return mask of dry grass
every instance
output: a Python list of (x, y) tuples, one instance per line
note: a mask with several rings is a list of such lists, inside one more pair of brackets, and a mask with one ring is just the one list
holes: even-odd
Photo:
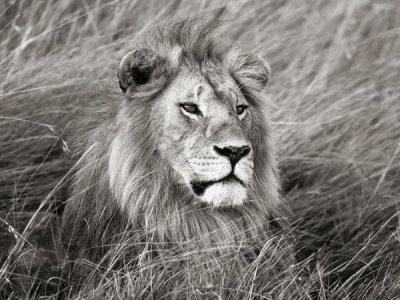
[[(395, 299), (400, 296), (400, 85), (400, 2), (395, 0), (317, 1), (181, 1), (142, 1), (80, 0), (48, 1), (8, 0), (0, 3), (0, 215), (0, 297), (36, 297), (42, 292), (53, 298), (62, 292), (72, 298), (122, 297), (151, 298), (202, 298), (222, 296), (226, 298), (253, 298), (259, 296), (287, 299), (291, 297), (331, 299)], [(280, 163), (285, 180), (284, 193), (293, 211), (292, 220), (298, 263), (292, 271), (284, 270), (273, 278), (268, 277), (269, 261), (251, 266), (241, 278), (228, 278), (230, 282), (200, 290), (191, 285), (190, 272), (180, 264), (181, 258), (172, 256), (166, 265), (150, 265), (132, 272), (101, 270), (79, 289), (69, 281), (59, 282), (57, 270), (46, 252), (52, 244), (51, 232), (40, 230), (53, 217), (45, 212), (51, 209), (57, 184), (65, 173), (62, 149), (68, 146), (61, 138), (76, 112), (81, 109), (104, 76), (115, 76), (116, 66), (137, 33), (145, 28), (168, 18), (211, 12), (223, 8), (224, 33), (255, 51), (270, 61), (273, 72), (272, 82), (266, 92), (270, 100), (266, 107), (270, 114), (279, 150)], [(34, 278), (40, 278), (41, 272), (21, 270), (21, 264), (33, 263), (41, 257), (48, 257), (48, 264), (46, 289), (38, 290)]]

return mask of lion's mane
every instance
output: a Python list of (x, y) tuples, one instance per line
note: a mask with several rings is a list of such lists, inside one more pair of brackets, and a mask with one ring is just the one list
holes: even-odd
[[(240, 65), (246, 59), (236, 46), (215, 40), (216, 22), (201, 22), (197, 20), (183, 20), (155, 28), (136, 40), (136, 44), (154, 50), (161, 55), (170, 56), (176, 47), (182, 48), (188, 60), (197, 62), (218, 61), (229, 56), (230, 70), (236, 68), (233, 76), (245, 95), (256, 108), (251, 140), (254, 148), (254, 182), (251, 188), (255, 197), (240, 207), (213, 208), (197, 202), (176, 180), (171, 169), (158, 153), (155, 123), (149, 116), (152, 104), (151, 99), (157, 96), (169, 83), (177, 70), (172, 63), (160, 70), (157, 79), (148, 86), (138, 89), (129, 105), (123, 105), (124, 97), (119, 88), (117, 78), (104, 83), (103, 91), (95, 98), (74, 128), (71, 139), (72, 165), (68, 200), (63, 215), (63, 238), (72, 257), (83, 256), (100, 260), (110, 249), (129, 245), (133, 250), (149, 244), (156, 250), (169, 248), (213, 249), (220, 254), (242, 248), (259, 249), (270, 239), (273, 228), (282, 229), (279, 218), (282, 214), (276, 163), (270, 140), (269, 130), (261, 111), (263, 100), (261, 94), (255, 92), (251, 82), (246, 82), (247, 74), (241, 74)], [(135, 252), (130, 250), (133, 257)]]

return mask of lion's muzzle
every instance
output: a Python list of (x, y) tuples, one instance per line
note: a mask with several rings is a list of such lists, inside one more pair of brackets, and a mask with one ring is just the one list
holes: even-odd
[[(192, 166), (193, 175), (195, 175), (190, 182), (193, 193), (202, 201), (206, 202), (215, 206), (222, 205), (238, 205), (242, 204), (247, 196), (247, 188), (252, 176), (253, 164), (251, 152), (251, 147), (248, 145), (240, 146), (226, 146), (222, 147), (216, 146), (212, 148), (217, 159), (224, 163), (217, 163), (211, 164), (206, 173), (201, 171), (205, 169), (200, 169)], [(203, 176), (207, 174), (208, 176)]]

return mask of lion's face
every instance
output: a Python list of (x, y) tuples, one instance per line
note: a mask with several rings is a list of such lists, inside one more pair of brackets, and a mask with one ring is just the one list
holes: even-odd
[[(215, 55), (214, 59), (209, 59), (210, 51), (203, 53), (204, 58), (201, 62), (182, 48), (174, 48), (166, 54), (161, 55), (156, 51), (145, 48), (133, 50), (125, 56), (120, 63), (119, 74), (120, 86), (129, 102), (139, 103), (146, 100), (149, 126), (153, 130), (145, 129), (154, 133), (148, 142), (159, 155), (168, 167), (173, 170), (178, 183), (198, 199), (214, 206), (240, 205), (251, 196), (250, 191), (254, 190), (254, 174), (260, 175), (259, 168), (254, 169), (254, 151), (261, 161), (259, 151), (262, 138), (257, 140), (257, 144), (252, 144), (253, 137), (260, 133), (260, 125), (260, 112), (247, 101), (243, 94), (253, 95), (263, 89), (268, 82), (269, 72), (267, 64), (260, 58), (254, 55), (243, 53), (232, 47), (223, 55)], [(200, 48), (193, 46), (192, 49), (195, 53)], [(249, 96), (253, 104), (257, 103)]]
[(245, 201), (248, 195), (248, 187), (252, 184), (253, 170), (253, 148), (248, 137), (252, 124), (252, 109), (231, 77), (223, 72), (205, 76), (198, 73), (182, 70), (157, 101), (153, 108), (153, 116), (162, 116), (162, 130), (159, 149), (164, 158), (176, 172), (181, 183), (185, 184), (197, 199), (215, 206), (226, 205), (240, 205)]

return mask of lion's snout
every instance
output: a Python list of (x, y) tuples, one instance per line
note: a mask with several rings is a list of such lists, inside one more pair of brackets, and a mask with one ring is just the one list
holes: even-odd
[(214, 146), (212, 155), (199, 155), (187, 160), (188, 166), (190, 173), (188, 183), (194, 195), (200, 200), (215, 206), (224, 205), (238, 205), (243, 203), (247, 197), (247, 189), (251, 182), (253, 173), (253, 154), (250, 146), (245, 145), (237, 147), (220, 147)]

